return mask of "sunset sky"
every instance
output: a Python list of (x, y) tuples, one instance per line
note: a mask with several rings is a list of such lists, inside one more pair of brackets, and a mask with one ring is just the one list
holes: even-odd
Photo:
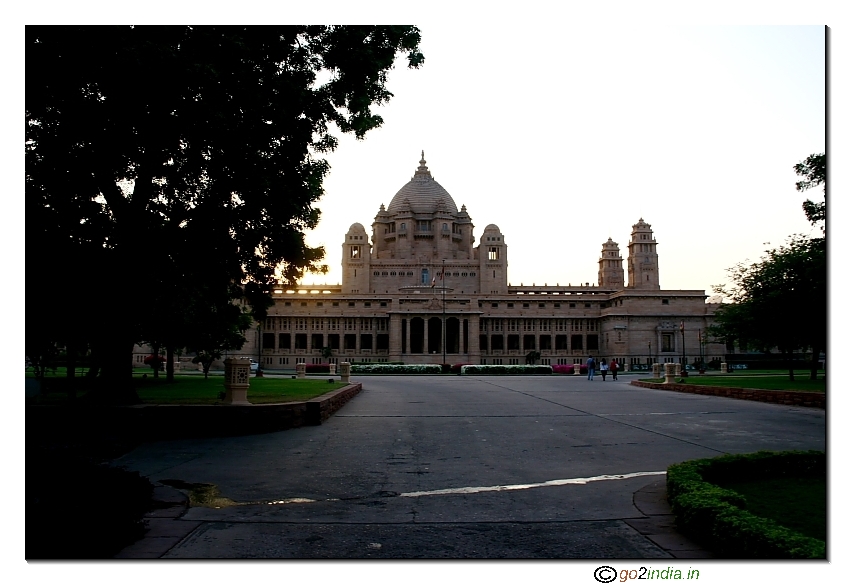
[(542, 20), (533, 27), (476, 27), (449, 21), (421, 25), (425, 66), (415, 71), (400, 65), (390, 73), (389, 88), (396, 96), (379, 111), (386, 123), (359, 142), (346, 136), (329, 159), (332, 169), (320, 207), (323, 220), (307, 241), (326, 247), (328, 276), (306, 276), (304, 283), (339, 283), (342, 242), (350, 223), (361, 222), (370, 234), (373, 217), (413, 175), (422, 149), (433, 176), (472, 215), (477, 239), (487, 224), (496, 223), (506, 236), (510, 284), (596, 283), (601, 244), (610, 237), (619, 244), (624, 258), (632, 225), (642, 217), (652, 225), (657, 238), (662, 289), (706, 289), (726, 281), (726, 269), (741, 261), (758, 259), (767, 246), (779, 246), (790, 234), (813, 232), (800, 207), (806, 196), (821, 198), (822, 192), (797, 193), (792, 165), (825, 148), (825, 30), (823, 26), (589, 26)]

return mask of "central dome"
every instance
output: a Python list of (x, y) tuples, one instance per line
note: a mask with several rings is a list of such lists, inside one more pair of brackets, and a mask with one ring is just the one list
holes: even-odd
[(425, 161), (423, 150), (419, 166), (411, 180), (400, 189), (393, 198), (387, 208), (389, 214), (399, 213), (403, 208), (405, 201), (409, 202), (412, 212), (416, 214), (433, 214), (439, 206), (444, 206), (445, 210), (453, 214), (458, 214), (457, 206), (449, 193), (437, 182), (432, 177)]

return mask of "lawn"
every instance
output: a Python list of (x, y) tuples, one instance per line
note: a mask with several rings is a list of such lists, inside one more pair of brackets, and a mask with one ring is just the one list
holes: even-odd
[(726, 482), (718, 485), (743, 495), (747, 501), (747, 511), (763, 518), (769, 518), (781, 525), (810, 537), (825, 541), (827, 532), (826, 517), (826, 476), (818, 477), (789, 477), (750, 481)]
[[(134, 375), (133, 384), (140, 399), (147, 404), (215, 404), (223, 402), (219, 395), (225, 391), (223, 375), (211, 376), (207, 379), (200, 375), (175, 375), (175, 382), (167, 383), (163, 374), (158, 380), (150, 376), (144, 379)], [(347, 385), (337, 380), (328, 383), (330, 377), (298, 379), (266, 376), (267, 377), (251, 377), (247, 398), (252, 403), (277, 403), (297, 401), (305, 401)], [(54, 378), (48, 375), (51, 385), (51, 391), (46, 395), (40, 395), (29, 398), (33, 404), (60, 404), (68, 400), (64, 390), (67, 379), (58, 375)], [(76, 396), (83, 398), (86, 391), (81, 388)]]
[[(178, 404), (209, 404), (222, 403), (219, 394), (225, 391), (223, 377), (218, 376), (205, 379), (199, 376), (175, 376), (176, 382), (168, 384), (162, 380), (154, 381), (150, 378), (140, 381), (135, 388), (143, 403)], [(346, 384), (338, 381), (328, 382), (328, 379), (300, 379), (265, 377), (251, 377), (247, 398), (252, 403), (276, 403), (308, 400), (333, 390), (346, 386)]]
[[(743, 372), (736, 372), (732, 373), (709, 375), (690, 375), (682, 380), (677, 377), (677, 381), (689, 384), (756, 389), (783, 390), (824, 392), (826, 385), (825, 379), (821, 374), (817, 381), (810, 381), (806, 372), (796, 376), (794, 381), (790, 381), (787, 374)], [(640, 380), (646, 382), (664, 383), (664, 379), (645, 378)]]

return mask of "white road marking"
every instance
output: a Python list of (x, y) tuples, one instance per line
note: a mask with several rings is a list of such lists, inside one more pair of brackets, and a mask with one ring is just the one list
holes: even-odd
[[(522, 490), (544, 487), (568, 485), (584, 485), (591, 482), (603, 481), (620, 480), (638, 477), (666, 475), (666, 471), (653, 471), (649, 472), (637, 472), (625, 474), (616, 474), (555, 480), (537, 483), (490, 486), (467, 487), (440, 489), (436, 490), (408, 492), (399, 494), (398, 497), (417, 497), (437, 495), (462, 494), (471, 494), (485, 492)], [(320, 501), (306, 498), (290, 498), (266, 503), (272, 505), (299, 503), (310, 503)], [(337, 501), (340, 499), (326, 499), (325, 501)]]
[(520, 490), (543, 487), (567, 485), (583, 485), (590, 482), (601, 481), (618, 480), (646, 476), (666, 475), (666, 471), (655, 471), (653, 472), (638, 472), (626, 474), (604, 475), (589, 477), (554, 480), (538, 483), (492, 486), (468, 487), (442, 489), (436, 490), (401, 493), (399, 497), (414, 497), (451, 494), (467, 494), (483, 492)]

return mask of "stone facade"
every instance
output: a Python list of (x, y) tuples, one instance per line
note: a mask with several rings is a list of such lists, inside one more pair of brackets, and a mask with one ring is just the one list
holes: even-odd
[[(588, 354), (629, 365), (679, 361), (683, 353), (683, 341), (688, 363), (698, 361), (700, 331), (709, 327), (716, 304), (707, 304), (704, 290), (661, 290), (656, 243), (651, 226), (641, 218), (633, 227), (628, 247), (627, 282), (618, 244), (610, 239), (602, 244), (597, 285), (508, 286), (508, 249), (505, 236), (497, 225), (487, 225), (476, 241), (473, 222), (464, 205), (460, 207), (430, 173), (423, 156), (411, 180), (398, 191), (386, 208), (382, 204), (372, 223), (370, 235), (361, 223), (353, 223), (343, 239), (342, 284), (276, 288), (267, 319), (247, 333), (247, 343), (237, 356), (259, 357), (263, 369), (294, 369), (297, 363), (323, 363), (322, 348), (328, 346), (334, 351), (330, 362), (374, 362), (520, 364), (531, 351), (541, 352), (541, 364), (573, 364), (585, 361)], [(722, 357), (726, 350), (722, 345), (708, 344), (703, 348), (706, 360)]]
[[(260, 330), (249, 334), (244, 355), (261, 355), (261, 365), (266, 368), (293, 368), (297, 362), (322, 363), (321, 348), (330, 345), (334, 355), (330, 362), (368, 362), (443, 363), (443, 325), (445, 321), (445, 363), (524, 363), (527, 352), (540, 351), (543, 364), (571, 364), (584, 361), (589, 353), (626, 364), (679, 361), (684, 341), (688, 362), (696, 361), (700, 351), (698, 335), (710, 324), (713, 311), (703, 290), (671, 291), (660, 289), (657, 246), (651, 226), (641, 218), (633, 227), (628, 246), (628, 279), (626, 283), (618, 244), (610, 239), (603, 244), (599, 260), (599, 277), (597, 286), (508, 286), (508, 248), (501, 228), (490, 223), (476, 241), (472, 218), (431, 175), (423, 156), (412, 178), (373, 219), (370, 235), (361, 223), (353, 223), (344, 237), (341, 284), (275, 290), (275, 303)], [(723, 356), (724, 347), (709, 343), (705, 348), (707, 359)]]

